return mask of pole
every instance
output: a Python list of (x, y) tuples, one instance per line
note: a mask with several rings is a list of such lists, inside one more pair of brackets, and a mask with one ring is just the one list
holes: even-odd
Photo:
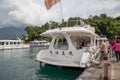
[[(61, 18), (61, 25), (63, 22), (63, 16), (62, 5), (61, 0), (60, 1), (60, 6)], [(60, 28), (61, 30), (61, 26), (60, 24)]]
[(108, 63), (105, 63), (104, 66), (104, 79), (102, 80), (108, 80)]

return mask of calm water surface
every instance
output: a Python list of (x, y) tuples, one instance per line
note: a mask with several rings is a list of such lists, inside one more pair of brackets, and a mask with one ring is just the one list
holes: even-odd
[(6, 50), (0, 50), (0, 80), (75, 80), (83, 70), (82, 69), (78, 70), (72, 69), (64, 69), (60, 67), (58, 67), (46, 66), (41, 69), (38, 62), (35, 62), (35, 60), (36, 54), (42, 49), (39, 47), (34, 47), (26, 49), (22, 49)]

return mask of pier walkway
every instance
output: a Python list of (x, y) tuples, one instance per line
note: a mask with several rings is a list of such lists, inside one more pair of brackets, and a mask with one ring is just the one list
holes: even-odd
[(102, 69), (98, 68), (98, 65), (94, 65), (88, 68), (86, 68), (86, 70), (75, 80), (120, 80), (120, 62), (117, 62), (113, 60), (109, 61), (109, 65), (108, 62), (105, 62), (104, 67)]

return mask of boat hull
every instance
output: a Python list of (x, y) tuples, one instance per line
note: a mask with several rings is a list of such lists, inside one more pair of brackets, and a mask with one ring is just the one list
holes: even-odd
[(29, 48), (31, 46), (28, 44), (25, 44), (21, 45), (0, 45), (0, 50), (4, 50), (11, 49), (20, 49), (25, 48)]
[[(88, 63), (90, 60), (89, 61), (90, 57), (89, 59), (90, 55), (89, 53), (84, 53), (84, 52), (80, 54), (76, 53), (76, 55), (74, 55), (71, 57), (70, 55), (66, 57), (64, 56), (59, 56), (54, 54), (54, 55), (49, 53), (49, 51), (47, 50), (44, 50), (40, 51), (37, 55), (37, 56), (36, 60), (40, 62), (55, 66), (70, 67), (86, 68), (86, 67), (90, 66), (90, 62), (88, 65)], [(80, 58), (75, 57), (77, 56)]]

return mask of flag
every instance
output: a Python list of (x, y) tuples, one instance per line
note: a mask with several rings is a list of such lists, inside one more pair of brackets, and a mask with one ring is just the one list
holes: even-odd
[(45, 5), (48, 11), (53, 5), (54, 5), (59, 2), (61, 1), (59, 0), (45, 0)]

